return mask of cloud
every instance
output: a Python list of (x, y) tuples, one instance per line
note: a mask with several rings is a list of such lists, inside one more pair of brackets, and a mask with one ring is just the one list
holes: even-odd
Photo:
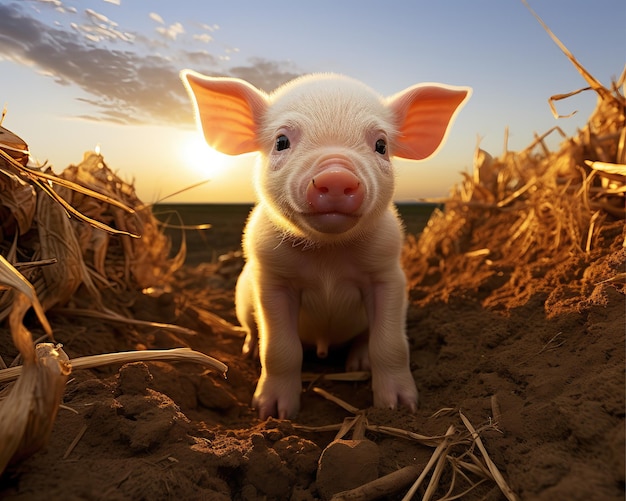
[(117, 29), (118, 23), (111, 20), (106, 16), (96, 12), (91, 9), (86, 9), (85, 12), (90, 23), (84, 24), (71, 23), (70, 26), (77, 31), (82, 32), (87, 39), (93, 42), (105, 40), (120, 40), (126, 42), (131, 42), (135, 39), (132, 34), (123, 32)]
[(233, 67), (229, 70), (231, 75), (245, 80), (251, 83), (257, 87), (268, 92), (272, 91), (284, 83), (302, 74), (295, 65), (285, 62), (278, 62), (256, 57), (250, 59), (250, 65)]
[(63, 7), (63, 5), (61, 1), (59, 0), (36, 0), (40, 3), (49, 4), (54, 6), (55, 7)]
[(185, 33), (185, 30), (181, 23), (177, 22), (167, 27), (156, 27), (156, 31), (163, 36), (171, 40), (175, 40), (180, 35)]
[(179, 21), (167, 27), (165, 26), (165, 22), (161, 15), (152, 11), (149, 15), (150, 19), (161, 25), (156, 28), (155, 29), (157, 33), (166, 38), (175, 41), (179, 35), (185, 34), (185, 30), (183, 26)]
[(158, 13), (151, 12), (149, 15), (150, 19), (160, 24), (165, 24), (163, 19)]
[(108, 3), (119, 6), (121, 5), (121, 0), (102, 0), (106, 3)]
[(104, 24), (108, 24), (113, 26), (117, 26), (117, 23), (114, 22), (104, 15), (96, 12), (91, 9), (86, 9), (85, 12), (93, 21), (97, 23), (99, 22)]
[(220, 26), (216, 24), (210, 25), (202, 23), (201, 26), (204, 30), (211, 32), (218, 30), (219, 30)]
[(200, 68), (204, 68), (204, 71), (214, 72), (219, 63), (219, 58), (209, 52), (205, 50), (197, 50), (195, 51), (190, 51), (185, 54), (187, 60), (187, 64), (192, 67), (197, 69)]
[[(89, 105), (94, 111), (78, 118), (107, 121), (122, 124), (173, 124), (183, 126), (193, 126), (193, 116), (187, 95), (179, 78), (179, 71), (187, 66), (208, 75), (241, 77), (258, 87), (269, 91), (300, 73), (294, 64), (253, 58), (246, 63), (229, 69), (221, 67), (220, 56), (199, 48), (207, 45), (198, 41), (194, 48), (191, 35), (183, 41), (160, 46), (159, 52), (151, 45), (153, 41), (140, 34), (133, 34), (120, 30), (117, 24), (106, 17), (93, 11), (71, 15), (86, 16), (90, 23), (70, 23), (69, 28), (44, 23), (40, 18), (25, 12), (18, 4), (0, 4), (0, 63), (4, 60), (32, 67), (35, 72), (48, 76), (60, 85), (78, 87), (83, 93), (76, 98)], [(176, 29), (174, 38), (185, 35), (181, 27)]]
[(34, 18), (24, 14), (16, 5), (0, 5), (0, 58), (33, 66), (38, 71), (51, 75), (55, 82), (62, 85), (76, 85), (89, 97), (81, 99), (94, 106), (97, 111), (91, 118), (108, 120), (118, 123), (189, 123), (188, 102), (178, 75), (179, 70), (163, 57), (154, 55), (149, 56), (130, 50), (112, 50), (95, 45), (88, 39), (86, 44), (80, 33), (49, 26)]
[(205, 33), (203, 34), (197, 34), (193, 36), (194, 39), (204, 43), (208, 43), (212, 41), (213, 41), (213, 37), (210, 35)]
[(64, 5), (61, 0), (34, 0), (37, 2), (45, 5), (54, 7), (57, 12), (64, 13), (74, 13), (77, 11), (75, 7), (69, 6)]

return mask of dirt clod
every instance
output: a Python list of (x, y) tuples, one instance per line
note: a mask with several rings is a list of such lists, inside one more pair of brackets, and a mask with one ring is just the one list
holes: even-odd
[(378, 468), (380, 457), (380, 452), (378, 446), (370, 440), (335, 440), (325, 448), (320, 457), (317, 472), (317, 488), (323, 500), (328, 500), (336, 493), (353, 489), (378, 478)]

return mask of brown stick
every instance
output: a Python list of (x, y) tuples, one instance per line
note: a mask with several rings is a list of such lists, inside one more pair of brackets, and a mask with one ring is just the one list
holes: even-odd
[(64, 460), (66, 460), (74, 449), (83, 436), (87, 430), (87, 425), (85, 424), (79, 431), (76, 436), (68, 447), (62, 458)]
[(402, 489), (412, 483), (419, 474), (419, 468), (415, 466), (406, 466), (406, 467), (367, 483), (357, 488), (335, 494), (330, 501), (368, 501), (388, 496)]

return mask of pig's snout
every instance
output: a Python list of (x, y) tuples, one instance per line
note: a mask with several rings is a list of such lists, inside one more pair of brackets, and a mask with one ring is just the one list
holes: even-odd
[(353, 172), (342, 166), (329, 166), (316, 174), (308, 184), (306, 191), (306, 200), (310, 208), (308, 216), (309, 222), (313, 228), (324, 233), (342, 233), (353, 227), (358, 221), (358, 212), (364, 200), (365, 192), (363, 184)]
[(354, 214), (360, 207), (364, 198), (364, 189), (361, 182), (357, 176), (347, 169), (342, 167), (331, 167), (317, 174), (310, 182), (308, 186), (306, 195), (308, 203), (313, 211), (317, 213), (325, 213), (336, 212), (346, 214)]

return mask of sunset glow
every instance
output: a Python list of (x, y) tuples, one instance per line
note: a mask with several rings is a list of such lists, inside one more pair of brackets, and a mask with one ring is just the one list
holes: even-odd
[(194, 131), (188, 133), (183, 144), (177, 145), (177, 148), (184, 163), (194, 175), (200, 178), (209, 178), (214, 179), (222, 173), (227, 166), (228, 158), (227, 156), (209, 147), (204, 140), (199, 132)]
[[(186, 67), (208, 75), (242, 78), (268, 92), (299, 75), (315, 72), (340, 72), (364, 82), (385, 97), (419, 82), (435, 82), (473, 88), (473, 95), (454, 125), (442, 150), (433, 158), (415, 165), (398, 162), (398, 200), (414, 200), (444, 196), (460, 179), (459, 171), (471, 171), (477, 136), (481, 138), (480, 147), (496, 157), (502, 153), (506, 127), (509, 131), (506, 148), (515, 151), (525, 149), (535, 137), (557, 126), (569, 136), (585, 124), (597, 101), (592, 92), (585, 92), (556, 104), (562, 116), (577, 111), (571, 118), (556, 120), (549, 109), (548, 98), (585, 87), (585, 81), (521, 1), (486, 0), (420, 3), (395, 0), (385, 4), (385, 15), (381, 17), (379, 1), (294, 3), (287, 9), (268, 9), (264, 2), (208, 2), (156, 0), (149, 2), (98, 0), (0, 0), (0, 70), (4, 76), (0, 90), (0, 104), (7, 103), (8, 112), (2, 125), (24, 139), (35, 157), (49, 162), (57, 172), (81, 160), (83, 152), (100, 142), (106, 163), (125, 178), (134, 180), (140, 198), (148, 200), (209, 178), (213, 180), (202, 189), (185, 192), (177, 200), (250, 202), (254, 196), (250, 179), (251, 158), (228, 159), (206, 147), (195, 127), (194, 110), (178, 74)], [(624, 67), (623, 32), (626, 4), (621, 0), (559, 0), (543, 2), (529, 0), (534, 9), (586, 69), (608, 88)]]

